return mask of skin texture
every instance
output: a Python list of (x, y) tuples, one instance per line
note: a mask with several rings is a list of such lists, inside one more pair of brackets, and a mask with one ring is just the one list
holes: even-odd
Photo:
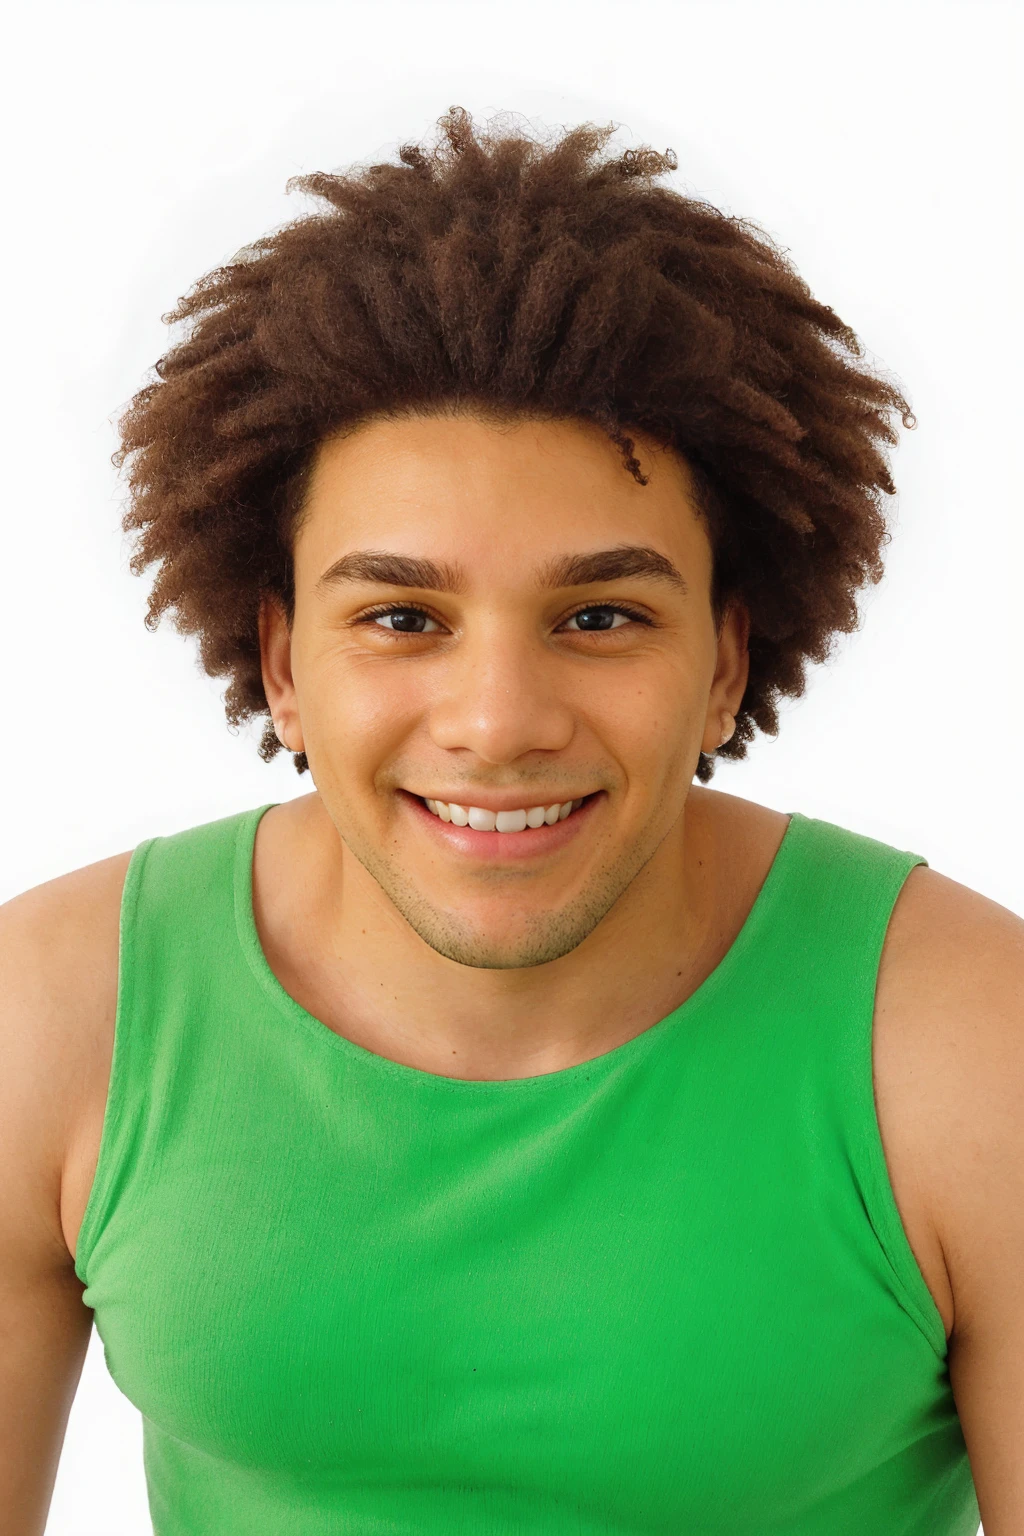
[[(457, 1075), (514, 1076), (561, 1067), (604, 1050), (670, 1010), (688, 988), (676, 965), (682, 932), (698, 954), (708, 921), (701, 894), (685, 876), (684, 808), (700, 751), (713, 751), (739, 705), (747, 675), (744, 611), (731, 608), (717, 631), (710, 602), (711, 550), (679, 457), (645, 444), (646, 487), (624, 474), (614, 444), (586, 424), (528, 422), (500, 428), (473, 418), (420, 417), (374, 423), (323, 447), (295, 547), (296, 608), (290, 633), (280, 608), (268, 602), (261, 625), (265, 685), (273, 715), (290, 748), (307, 752), (322, 812), (306, 852), (323, 892), (327, 942), (344, 974), (346, 1031), (381, 1053), (407, 1060), (395, 1020), (416, 1017), (419, 1039), (412, 1064)], [(562, 846), (540, 853), (553, 832), (461, 835), (422, 808), (417, 796), (500, 809), (595, 797), (559, 828)], [(425, 560), (462, 573), (458, 592), (356, 579), (317, 585), (338, 560), (365, 549)], [(647, 575), (551, 587), (540, 578), (561, 559), (626, 546), (652, 549), (683, 578)], [(400, 634), (372, 610), (404, 602), (422, 605), (430, 620), (424, 633)], [(610, 603), (627, 603), (637, 618), (611, 618), (612, 628), (586, 633), (573, 615)]]
[[(267, 695), (290, 748), (307, 750), (318, 790), (272, 808), (260, 821), (254, 855), (254, 915), (267, 960), (288, 992), (326, 1027), (411, 1067), (467, 1078), (507, 1078), (553, 1071), (607, 1051), (662, 1018), (712, 971), (738, 934), (775, 855), (787, 818), (752, 802), (690, 784), (698, 751), (712, 751), (744, 685), (744, 616), (735, 610), (716, 632), (708, 595), (710, 550), (687, 493), (686, 465), (646, 443), (638, 446), (651, 481), (639, 487), (601, 434), (565, 423), (496, 428), (468, 419), (383, 421), (325, 449), (296, 549), (295, 626), (269, 605), (260, 622)], [(876, 1102), (887, 1163), (904, 1228), (947, 1329), (951, 1378), (988, 1536), (1020, 1536), (1024, 1512), (1024, 922), (931, 868), (908, 876), (892, 914), (879, 973), (872, 1041)], [(118, 915), (128, 851), (29, 890), (0, 908), (0, 1375), (0, 1529), (12, 1536), (41, 1536), (91, 1322), (72, 1263), (96, 1164), (109, 1078), (116, 1004)], [(536, 859), (451, 839), (406, 792), (512, 806), (595, 793), (585, 819)], [(317, 594), (321, 574), (351, 551), (370, 547), (464, 566), (459, 593), (343, 582)], [(688, 585), (634, 576), (557, 590), (538, 584), (545, 562), (632, 543), (670, 559)], [(440, 628), (398, 639), (354, 622), (383, 600), (426, 606)], [(573, 611), (614, 600), (645, 610), (658, 624), (586, 634), (566, 625)]]

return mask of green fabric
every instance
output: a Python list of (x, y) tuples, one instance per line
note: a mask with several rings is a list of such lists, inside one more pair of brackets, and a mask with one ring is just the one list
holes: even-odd
[(118, 1011), (108, 1110), (76, 1262), (114, 1380), (143, 1414), (145, 1466), (156, 1536), (426, 1536), (430, 1533), (727, 1536), (975, 1536), (980, 1515), (950, 1386), (942, 1321), (910, 1249), (888, 1180), (871, 1089), (871, 1017), (881, 943), (901, 883), (920, 857), (796, 813), (745, 927), (722, 962), (687, 1001), (651, 1028), (598, 1058), (545, 1076), (497, 1082), (458, 1081), (390, 1062), (336, 1035), (294, 1003), (273, 975), (258, 942), (251, 905), (252, 846), (262, 807), (141, 844), (132, 857), (123, 897)]

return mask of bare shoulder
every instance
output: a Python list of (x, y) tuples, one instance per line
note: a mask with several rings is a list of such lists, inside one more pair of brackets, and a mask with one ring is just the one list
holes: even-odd
[(1024, 920), (998, 903), (923, 865), (910, 872), (894, 907), (879, 969), (875, 1016), (876, 1063), (885, 1094), (894, 1108), (885, 1117), (905, 1148), (912, 1177), (941, 1246), (952, 1292), (955, 1336), (962, 1339), (986, 1306), (989, 1288), (1016, 1277), (1024, 1260)]
[(1010, 1068), (1024, 1044), (1024, 919), (995, 901), (926, 866), (917, 866), (909, 873), (894, 906), (880, 962), (876, 1006), (878, 1019), (898, 1018), (901, 1031), (906, 1037), (933, 1044), (933, 1071), (954, 1077), (958, 1097), (972, 1088), (988, 1090), (995, 1065)]
[(911, 871), (894, 909), (880, 972), (876, 1016), (884, 1075), (894, 1095), (888, 1122), (896, 1135), (909, 1137), (910, 1156), (906, 1164), (927, 1208), (948, 1277), (953, 1326), (949, 1340), (949, 1376), (968, 1451), (985, 1531), (1024, 1530), (1024, 1308), (1020, 1283), (1024, 1268), (1024, 920), (999, 904), (925, 867)]
[[(917, 866), (909, 873), (894, 908), (886, 946), (893, 960), (902, 965), (921, 964), (928, 968), (938, 960), (949, 973), (957, 973), (966, 981), (976, 982), (991, 961), (996, 960), (1002, 973), (1024, 963), (1024, 918), (982, 894), (926, 866)], [(974, 947), (981, 942), (981, 952)]]
[(117, 989), (119, 914), (124, 881), (131, 855), (130, 850), (93, 863), (31, 888), (0, 905), (0, 1110), (5, 1166), (13, 1175), (8, 1184), (16, 1208), (7, 1212), (16, 1229), (44, 1235), (60, 1262), (71, 1262), (61, 1209), (69, 1196), (75, 1204), (75, 1182), (84, 1176), (78, 1152), (94, 1138), (97, 1110), (102, 1121), (112, 1048)]

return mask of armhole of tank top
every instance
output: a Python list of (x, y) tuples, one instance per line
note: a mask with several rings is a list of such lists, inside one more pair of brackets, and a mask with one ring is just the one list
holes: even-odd
[(119, 916), (118, 971), (112, 1056), (96, 1167), (76, 1243), (75, 1272), (84, 1285), (88, 1286), (87, 1269), (102, 1224), (109, 1211), (112, 1188), (119, 1170), (119, 1160), (123, 1155), (123, 1118), (126, 1083), (130, 1067), (130, 1029), (134, 983), (133, 939), (142, 871), (150, 848), (157, 839), (152, 836), (138, 845), (131, 856), (122, 891)]
[(911, 869), (928, 862), (923, 856), (907, 851), (890, 849), (894, 869), (903, 871), (887, 888), (887, 901), (872, 957), (870, 983), (867, 989), (867, 1027), (856, 1032), (857, 1090), (867, 1101), (859, 1104), (856, 1125), (861, 1131), (861, 1171), (864, 1178), (869, 1220), (891, 1270), (895, 1289), (901, 1305), (925, 1336), (938, 1358), (945, 1364), (948, 1351), (944, 1323), (910, 1243), (895, 1196), (884, 1149), (878, 1115), (874, 1081), (874, 1015), (881, 956), (896, 900)]

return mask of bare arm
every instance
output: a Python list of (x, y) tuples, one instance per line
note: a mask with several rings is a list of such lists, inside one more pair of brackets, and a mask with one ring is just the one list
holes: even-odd
[(128, 856), (118, 856), (33, 889), (0, 907), (0, 1527), (7, 1536), (43, 1536), (66, 1427), (91, 1332), (92, 1312), (85, 1306), (62, 1224), (62, 1177), (69, 1149), (79, 1132), (90, 1093), (94, 1099), (109, 1055), (116, 987), (116, 941), (120, 886)]
[(969, 985), (960, 993), (966, 1025), (956, 1063), (960, 1090), (949, 1098), (943, 1208), (940, 1228), (955, 1297), (956, 1321), (949, 1352), (950, 1378), (972, 1466), (986, 1536), (1011, 1536), (1024, 1530), (1024, 922), (996, 919), (976, 933)]
[(986, 1536), (1015, 1536), (1024, 1531), (1024, 921), (1006, 909), (932, 870), (914, 870), (894, 912), (893, 1001), (913, 1042), (914, 1075), (905, 1077), (907, 1115), (914, 1105), (914, 1142), (952, 1291), (954, 1319), (949, 1345), (950, 1380), (967, 1447)]

